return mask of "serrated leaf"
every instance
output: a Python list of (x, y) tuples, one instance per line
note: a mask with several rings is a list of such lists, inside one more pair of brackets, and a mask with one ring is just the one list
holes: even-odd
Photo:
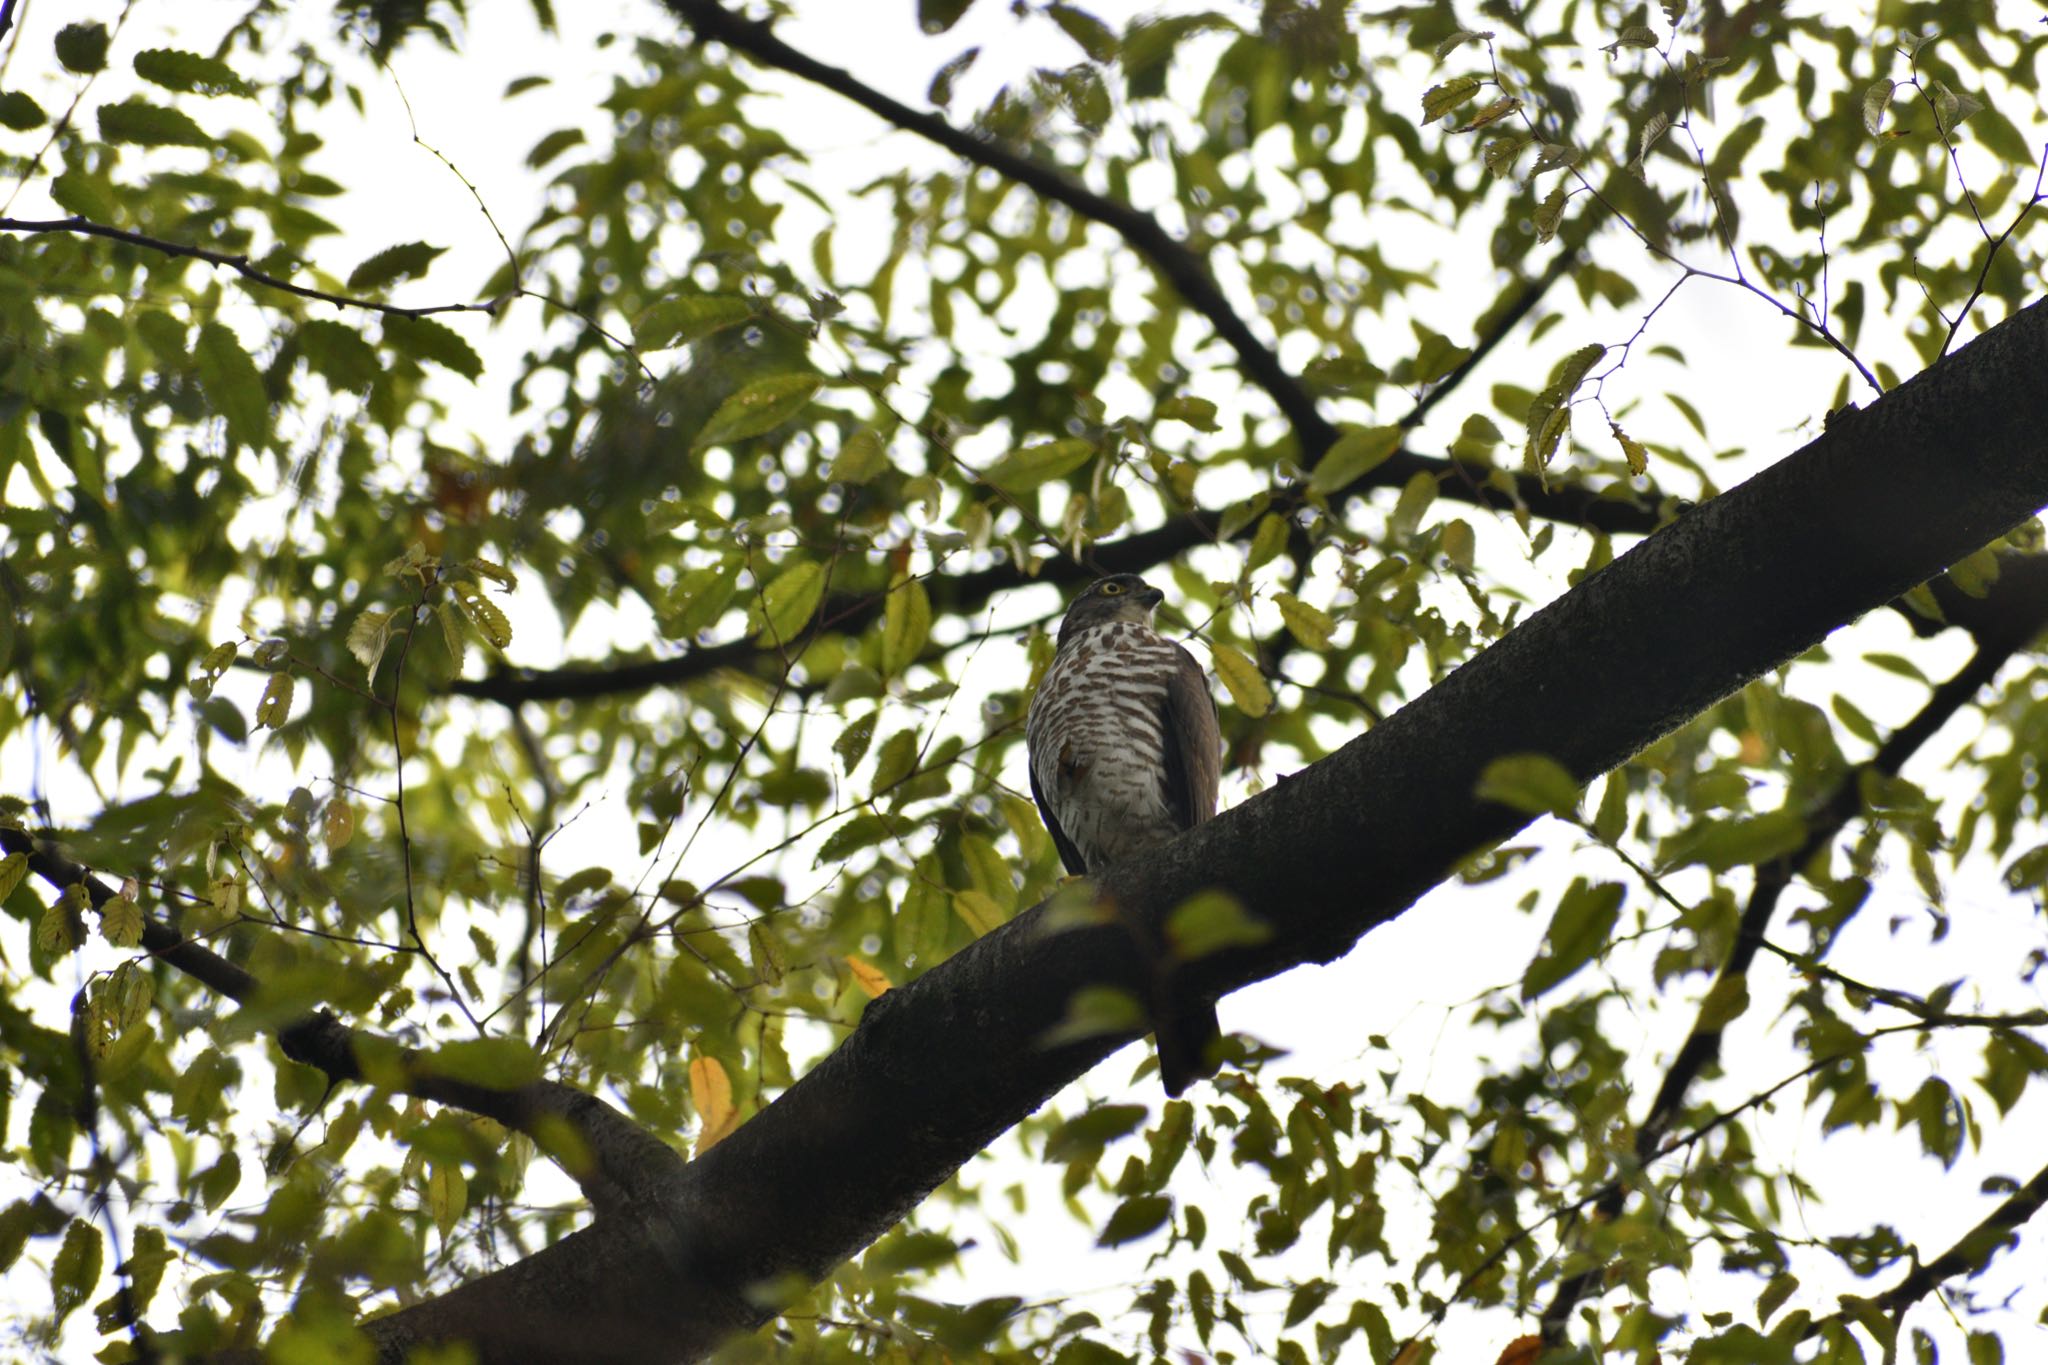
[(710, 446), (745, 439), (765, 433), (794, 418), (811, 400), (824, 381), (815, 374), (788, 373), (768, 376), (748, 384), (724, 400), (693, 441), (692, 448), (700, 450)]
[(699, 1118), (699, 1130), (694, 1155), (701, 1156), (737, 1128), (739, 1116), (733, 1097), (730, 1079), (722, 1063), (714, 1057), (700, 1056), (690, 1061), (689, 1082), (692, 1106)]
[(844, 770), (850, 774), (858, 766), (868, 751), (879, 720), (879, 712), (871, 711), (850, 721), (833, 742), (834, 753), (840, 758)]
[(197, 671), (188, 679), (187, 688), (196, 699), (204, 700), (209, 696), (219, 680), (232, 665), (238, 655), (238, 643), (230, 641), (217, 646), (202, 657), (197, 666)]
[(156, 105), (134, 97), (120, 102), (100, 106), (96, 113), (100, 137), (105, 142), (146, 147), (179, 146), (210, 148), (214, 142), (190, 116), (177, 109)]
[(1425, 91), (1422, 97), (1422, 122), (1426, 125), (1444, 118), (1474, 97), (1483, 86), (1481, 78), (1474, 76), (1463, 76), (1436, 85)]
[(1023, 447), (1009, 452), (981, 474), (983, 481), (1008, 493), (1015, 494), (1029, 491), (1053, 479), (1062, 478), (1086, 465), (1098, 452), (1095, 443), (1087, 438), (1071, 437)]
[(103, 903), (100, 909), (100, 925), (102, 934), (114, 947), (131, 948), (141, 945), (144, 925), (142, 913), (136, 902), (125, 895), (114, 897)]
[(60, 1323), (87, 1299), (98, 1283), (103, 1260), (103, 1243), (98, 1227), (82, 1219), (73, 1219), (52, 1264), (51, 1283), (56, 1321)]
[(1482, 108), (1455, 131), (1462, 132), (1471, 132), (1491, 126), (1510, 116), (1522, 107), (1522, 99), (1509, 96), (1497, 99)]
[(399, 353), (416, 360), (433, 363), (470, 380), (477, 380), (483, 372), (483, 363), (479, 355), (465, 338), (452, 328), (432, 318), (412, 318), (399, 315), (387, 315), (382, 322), (382, 342)]
[(918, 754), (917, 733), (910, 729), (903, 729), (890, 736), (882, 745), (876, 758), (873, 786), (874, 793), (879, 796), (911, 776), (916, 767)]
[(753, 307), (746, 299), (737, 296), (696, 294), (663, 299), (644, 310), (634, 323), (635, 345), (642, 349), (658, 350), (691, 343), (748, 320), (753, 316)]
[(1434, 50), (1435, 59), (1440, 63), (1454, 51), (1468, 43), (1490, 40), (1495, 34), (1491, 31), (1471, 31), (1459, 29), (1447, 37), (1439, 41)]
[(347, 287), (352, 291), (374, 291), (394, 283), (423, 276), (437, 257), (445, 252), (446, 248), (435, 247), (423, 242), (416, 241), (394, 245), (378, 252), (361, 262), (348, 276)]
[(289, 718), (290, 708), (295, 686), (291, 672), (279, 672), (272, 675), (257, 706), (255, 716), (257, 727), (281, 728)]
[(1289, 531), (1289, 524), (1286, 519), (1276, 513), (1268, 513), (1261, 520), (1247, 553), (1247, 568), (1255, 570), (1275, 558), (1286, 547)]
[(1319, 460), (1310, 478), (1309, 487), (1312, 492), (1327, 495), (1345, 488), (1389, 459), (1399, 450), (1404, 433), (1397, 425), (1345, 430)]
[(922, 580), (916, 577), (898, 576), (889, 589), (886, 601), (882, 643), (883, 674), (887, 677), (901, 676), (918, 657), (927, 642), (932, 619), (932, 609), (928, 594)]
[(233, 332), (219, 321), (207, 321), (200, 328), (193, 355), (201, 389), (213, 410), (225, 420), (230, 439), (252, 448), (261, 447), (269, 431), (269, 408), (260, 372)]
[(1495, 801), (1527, 815), (1552, 814), (1569, 817), (1577, 808), (1579, 784), (1561, 764), (1546, 755), (1535, 752), (1502, 757), (1488, 764), (1476, 785), (1475, 795), (1481, 799)]
[(1210, 645), (1214, 670), (1238, 708), (1250, 717), (1263, 716), (1271, 707), (1273, 699), (1270, 688), (1252, 660), (1232, 646), (1211, 640)]
[(480, 584), (473, 582), (458, 582), (452, 586), (453, 595), (465, 614), (488, 643), (501, 650), (509, 647), (513, 637), (512, 627), (505, 613), (486, 596)]
[(359, 614), (352, 623), (346, 638), (346, 648), (365, 667), (367, 678), (374, 680), (380, 660), (389, 643), (391, 621), (395, 612), (368, 610)]
[(143, 79), (169, 90), (210, 96), (225, 95), (249, 96), (254, 88), (223, 61), (192, 52), (166, 48), (155, 48), (138, 52), (133, 60), (134, 70)]
[(80, 946), (77, 935), (82, 928), (79, 918), (90, 902), (83, 885), (73, 883), (45, 908), (38, 920), (35, 935), (36, 946), (42, 951), (61, 956)]
[(850, 854), (879, 842), (890, 834), (889, 826), (879, 817), (871, 813), (863, 812), (842, 823), (822, 844), (817, 855), (817, 863), (822, 864), (841, 862)]
[(1304, 602), (1289, 592), (1277, 593), (1275, 600), (1287, 629), (1299, 643), (1310, 650), (1323, 650), (1329, 647), (1336, 625), (1333, 617), (1321, 609)]
[(1632, 438), (1616, 423), (1610, 420), (1611, 433), (1622, 448), (1631, 475), (1642, 475), (1648, 470), (1648, 452), (1644, 446)]
[(802, 559), (789, 564), (759, 592), (749, 608), (750, 634), (761, 636), (771, 646), (782, 646), (793, 642), (810, 623), (824, 592), (825, 580), (823, 566), (814, 560)]

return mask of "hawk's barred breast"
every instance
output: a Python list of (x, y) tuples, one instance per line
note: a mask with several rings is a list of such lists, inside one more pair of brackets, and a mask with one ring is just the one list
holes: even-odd
[(1180, 649), (1140, 623), (1113, 620), (1088, 628), (1061, 649), (1043, 679), (1026, 727), (1030, 762), (1054, 818), (1092, 871), (1171, 839), (1182, 830), (1169, 801), (1164, 724), (1170, 683), (1182, 665)]

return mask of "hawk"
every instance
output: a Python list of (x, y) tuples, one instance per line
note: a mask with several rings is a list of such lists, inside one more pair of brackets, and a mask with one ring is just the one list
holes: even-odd
[[(1186, 649), (1152, 630), (1152, 615), (1164, 596), (1134, 573), (1101, 578), (1071, 603), (1062, 620), (1054, 658), (1031, 701), (1027, 724), (1030, 779), (1038, 809), (1069, 874), (1086, 875), (1170, 841), (1215, 814), (1222, 748), (1216, 709), (1203, 669)], [(1168, 973), (1155, 944), (1148, 947), (1157, 965), (1151, 1009), (1164, 1085), (1171, 1096), (1216, 1068), (1209, 1055), (1219, 1030), (1212, 1005), (1179, 1005), (1169, 1000)]]

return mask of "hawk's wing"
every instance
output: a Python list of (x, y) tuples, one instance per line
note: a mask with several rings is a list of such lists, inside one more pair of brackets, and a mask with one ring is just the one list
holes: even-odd
[(1184, 647), (1176, 645), (1178, 668), (1169, 680), (1162, 719), (1167, 806), (1183, 831), (1212, 818), (1217, 804), (1220, 778), (1221, 740), (1216, 706), (1202, 667)]
[(1088, 869), (1077, 847), (1063, 830), (1056, 817), (1053, 808), (1041, 786), (1034, 751), (1027, 765), (1032, 793), (1043, 822), (1059, 853), (1064, 867), (1070, 875), (1086, 875)]

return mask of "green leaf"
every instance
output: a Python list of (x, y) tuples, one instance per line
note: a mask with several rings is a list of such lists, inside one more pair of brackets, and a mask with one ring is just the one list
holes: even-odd
[(540, 1079), (543, 1073), (542, 1059), (529, 1043), (517, 1036), (458, 1040), (446, 1044), (418, 1058), (422, 1073), (498, 1090), (515, 1089)]
[(952, 901), (955, 912), (977, 937), (982, 937), (999, 927), (1008, 919), (1001, 906), (986, 892), (970, 889), (954, 892)]
[(1167, 1222), (1173, 1209), (1172, 1197), (1162, 1194), (1142, 1194), (1126, 1200), (1114, 1210), (1098, 1236), (1096, 1244), (1103, 1247), (1115, 1247), (1138, 1240), (1154, 1232)]
[(1560, 984), (1597, 957), (1610, 941), (1624, 898), (1624, 887), (1615, 883), (1590, 884), (1580, 877), (1563, 894), (1546, 933), (1543, 948), (1527, 969), (1521, 985), (1521, 999), (1531, 1001)]
[(56, 956), (63, 956), (79, 946), (78, 934), (79, 930), (78, 918), (89, 903), (89, 898), (83, 885), (75, 883), (68, 887), (44, 909), (38, 920), (35, 935), (35, 945), (38, 950)]
[(911, 776), (916, 767), (918, 755), (917, 733), (913, 730), (905, 729), (897, 732), (884, 742), (876, 757), (873, 790), (876, 795), (882, 794)]
[(1119, 44), (1114, 30), (1094, 15), (1069, 4), (1056, 1), (1047, 6), (1046, 12), (1068, 37), (1080, 46), (1089, 59), (1096, 62), (1109, 62), (1117, 57)]
[(133, 97), (118, 103), (99, 106), (96, 115), (101, 139), (106, 142), (147, 147), (174, 146), (210, 148), (214, 141), (188, 115), (177, 109), (155, 105)]
[(51, 1280), (56, 1322), (60, 1323), (86, 1300), (96, 1286), (101, 1272), (104, 1251), (102, 1237), (97, 1227), (83, 1219), (74, 1219), (70, 1224), (52, 1265)]
[(1422, 122), (1426, 125), (1445, 117), (1473, 98), (1483, 86), (1481, 78), (1474, 76), (1462, 76), (1427, 89), (1422, 98)]
[(260, 372), (233, 332), (218, 321), (208, 321), (201, 326), (193, 354), (201, 388), (213, 410), (224, 419), (230, 439), (254, 449), (262, 446), (268, 436), (269, 407)]
[(1169, 913), (1165, 926), (1165, 937), (1174, 957), (1179, 960), (1190, 961), (1232, 948), (1257, 946), (1270, 940), (1273, 934), (1272, 927), (1249, 914), (1237, 899), (1222, 891), (1205, 891), (1182, 903)]
[(250, 96), (254, 88), (223, 61), (191, 52), (166, 48), (156, 48), (138, 52), (133, 61), (134, 70), (144, 80), (173, 91), (211, 96), (225, 95)]
[(730, 605), (737, 588), (738, 575), (743, 567), (743, 559), (735, 555), (708, 566), (687, 571), (676, 580), (663, 600), (661, 622), (664, 633), (671, 639), (692, 640), (701, 632), (714, 626)]
[(1560, 763), (1545, 755), (1532, 753), (1507, 756), (1493, 761), (1483, 771), (1474, 793), (1479, 799), (1494, 801), (1529, 815), (1552, 814), (1569, 817), (1577, 810), (1580, 785)]
[(886, 600), (882, 642), (882, 671), (886, 677), (901, 676), (918, 657), (928, 639), (932, 616), (932, 609), (928, 594), (921, 579), (900, 574), (891, 585)]
[(452, 589), (458, 605), (488, 643), (501, 650), (509, 647), (513, 637), (512, 627), (505, 613), (485, 595), (481, 585), (473, 582), (456, 583)]
[(1015, 494), (1029, 491), (1055, 478), (1062, 478), (1086, 465), (1097, 453), (1097, 444), (1086, 438), (1072, 437), (1019, 448), (1005, 455), (981, 474), (983, 481), (1007, 493)]
[(1796, 812), (1781, 810), (1746, 818), (1708, 820), (1697, 824), (1670, 840), (1664, 854), (1672, 862), (1699, 863), (1716, 872), (1744, 865), (1762, 863), (1793, 852), (1802, 846), (1807, 834), (1805, 822)]
[(25, 853), (11, 853), (0, 859), (0, 902), (4, 902), (22, 883), (28, 871), (28, 859)]
[(1327, 496), (1347, 487), (1391, 458), (1400, 448), (1404, 432), (1399, 426), (1378, 426), (1364, 429), (1347, 429), (1321, 458), (1310, 476), (1310, 491)]
[(431, 318), (413, 318), (400, 315), (387, 315), (382, 322), (382, 337), (385, 344), (399, 353), (415, 360), (434, 363), (469, 380), (479, 379), (483, 370), (482, 360), (467, 340), (452, 328)]
[(795, 417), (811, 400), (823, 383), (816, 374), (786, 373), (755, 380), (724, 400), (692, 442), (692, 449), (701, 450), (714, 445), (732, 442), (767, 433)]
[(745, 298), (728, 295), (690, 295), (664, 299), (645, 309), (634, 323), (635, 345), (644, 350), (658, 350), (693, 342), (750, 319), (754, 313), (753, 305)]
[(792, 644), (810, 623), (823, 596), (825, 581), (824, 567), (814, 560), (798, 559), (788, 565), (761, 590), (749, 606), (749, 633), (760, 637), (773, 648)]
[(352, 392), (368, 388), (384, 371), (375, 350), (362, 336), (358, 329), (329, 320), (313, 319), (301, 323), (297, 335), (299, 347), (309, 367), (337, 391)]
[(1150, 1111), (1146, 1105), (1102, 1103), (1063, 1123), (1048, 1136), (1040, 1158), (1047, 1163), (1068, 1163), (1078, 1158), (1095, 1157), (1110, 1142), (1137, 1130), (1149, 1116)]
[(424, 1192), (426, 1206), (441, 1236), (445, 1240), (467, 1207), (467, 1183), (459, 1165), (452, 1162), (431, 1161), (429, 1165)]
[(527, 155), (526, 164), (529, 169), (538, 170), (570, 148), (584, 143), (587, 137), (582, 129), (573, 127), (554, 130), (537, 142)]
[(352, 623), (346, 638), (346, 648), (365, 668), (367, 677), (373, 681), (381, 658), (389, 643), (391, 622), (394, 612), (369, 610), (358, 614)]
[(39, 126), (46, 120), (47, 116), (39, 104), (27, 94), (17, 91), (0, 92), (0, 125), (15, 131), (26, 131)]
[(50, 186), (51, 197), (61, 207), (72, 213), (95, 222), (108, 223), (115, 221), (121, 216), (116, 194), (103, 174), (93, 173), (77, 167), (70, 167), (55, 177)]
[(375, 291), (391, 284), (424, 276), (434, 260), (447, 249), (415, 241), (392, 246), (378, 252), (361, 262), (348, 276), (347, 287), (350, 291), (361, 292)]
[(820, 864), (842, 862), (849, 854), (878, 843), (889, 835), (890, 827), (879, 816), (863, 812), (842, 824), (828, 837), (820, 848), (817, 859)]
[(1273, 704), (1272, 692), (1253, 661), (1233, 646), (1212, 640), (1210, 646), (1214, 670), (1238, 708), (1247, 715), (1255, 718), (1266, 714)]
[(827, 477), (829, 481), (859, 485), (868, 482), (892, 468), (880, 438), (872, 429), (862, 428), (846, 439), (840, 450), (833, 458)]
[(1188, 396), (1178, 396), (1163, 401), (1154, 409), (1153, 422), (1176, 420), (1205, 433), (1213, 433), (1220, 429), (1217, 420), (1217, 405), (1210, 400)]
[(60, 30), (55, 39), (55, 49), (59, 62), (67, 69), (79, 74), (92, 74), (104, 69), (111, 36), (103, 23), (71, 23)]

